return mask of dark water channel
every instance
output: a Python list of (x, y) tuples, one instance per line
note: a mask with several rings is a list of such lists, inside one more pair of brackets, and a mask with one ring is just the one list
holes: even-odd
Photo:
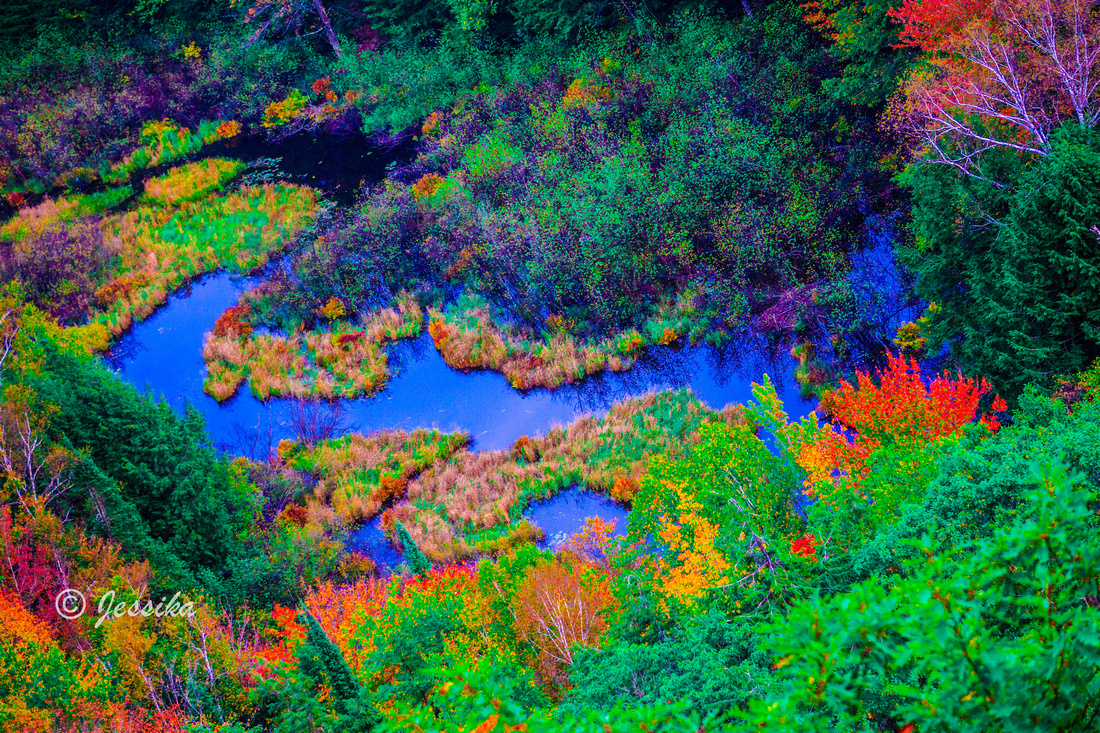
[[(783, 350), (771, 355), (729, 347), (721, 350), (706, 347), (652, 348), (633, 370), (618, 374), (601, 374), (557, 391), (535, 390), (520, 394), (500, 374), (484, 371), (464, 373), (447, 366), (426, 333), (419, 338), (389, 347), (392, 376), (385, 390), (374, 397), (342, 401), (345, 429), (365, 432), (383, 429), (439, 428), (444, 431), (468, 431), (478, 450), (507, 449), (520, 436), (542, 435), (555, 424), (567, 424), (580, 415), (604, 413), (616, 400), (685, 385), (712, 408), (751, 400), (750, 383), (769, 373), (793, 419), (808, 414), (814, 405), (800, 398), (793, 377), (794, 362)], [(105, 360), (123, 379), (164, 399), (181, 412), (186, 401), (201, 410), (214, 443), (229, 451), (246, 455), (257, 450), (257, 438), (261, 457), (281, 438), (294, 438), (289, 400), (258, 401), (244, 384), (237, 396), (221, 405), (201, 390), (206, 370), (201, 355), (203, 338), (224, 310), (236, 303), (241, 293), (257, 281), (221, 273), (204, 277), (170, 297), (167, 304), (123, 336)]]
[[(519, 437), (541, 435), (556, 424), (567, 424), (583, 414), (603, 414), (617, 400), (670, 388), (687, 387), (713, 409), (752, 399), (751, 384), (769, 373), (792, 420), (808, 414), (815, 404), (800, 397), (793, 375), (794, 361), (784, 349), (746, 337), (742, 342), (720, 349), (704, 346), (650, 349), (633, 369), (622, 374), (605, 373), (555, 391), (516, 392), (500, 374), (485, 371), (466, 373), (448, 367), (426, 335), (389, 346), (391, 378), (385, 390), (374, 397), (342, 401), (343, 430), (366, 431), (428, 427), (469, 433), (477, 450), (507, 449)], [(221, 405), (201, 390), (206, 368), (201, 356), (203, 338), (226, 308), (235, 304), (243, 291), (260, 281), (222, 272), (201, 278), (169, 297), (167, 304), (127, 333), (104, 359), (124, 380), (165, 400), (180, 412), (188, 402), (204, 415), (210, 435), (219, 449), (257, 459), (265, 458), (280, 438), (294, 438), (290, 400), (258, 401), (244, 384), (236, 397)], [(588, 516), (617, 521), (616, 534), (625, 533), (627, 511), (606, 498), (574, 488), (529, 508), (526, 516), (547, 534), (541, 546), (556, 549), (566, 538), (580, 530)], [(350, 532), (347, 549), (369, 554), (385, 573), (400, 564), (403, 557), (382, 534), (379, 517)], [(895, 322), (900, 314), (893, 312), (885, 318)]]
[[(343, 401), (344, 429), (365, 432), (382, 429), (429, 427), (470, 433), (478, 450), (506, 449), (519, 437), (541, 435), (556, 424), (565, 424), (584, 414), (603, 414), (615, 401), (668, 388), (689, 387), (701, 399), (714, 408), (751, 399), (751, 382), (769, 372), (792, 419), (806, 415), (814, 405), (800, 398), (793, 377), (794, 362), (784, 351), (769, 355), (750, 348), (652, 348), (633, 370), (619, 374), (601, 374), (557, 391), (516, 392), (498, 373), (484, 371), (464, 373), (447, 366), (426, 335), (389, 347), (391, 378), (385, 390), (374, 397)], [(259, 280), (222, 273), (202, 277), (169, 298), (167, 304), (124, 335), (104, 359), (124, 380), (167, 401), (180, 412), (188, 402), (204, 414), (209, 434), (220, 449), (258, 459), (265, 458), (280, 438), (294, 438), (290, 400), (258, 401), (244, 384), (236, 397), (221, 405), (202, 391), (206, 368), (201, 356), (203, 338), (224, 310), (236, 303), (242, 292)], [(547, 533), (543, 546), (554, 548), (568, 536), (580, 530), (588, 516), (617, 521), (618, 533), (626, 532), (626, 510), (603, 497), (572, 488), (529, 509), (527, 516)], [(400, 564), (402, 557), (382, 534), (378, 517), (349, 534), (347, 548), (370, 555), (384, 572)]]
[[(507, 449), (518, 437), (541, 435), (556, 424), (567, 424), (583, 414), (604, 414), (616, 401), (664, 389), (686, 387), (713, 409), (752, 399), (751, 384), (769, 373), (792, 420), (808, 414), (814, 403), (801, 399), (793, 375), (795, 363), (785, 349), (753, 336), (721, 349), (704, 346), (653, 347), (630, 372), (601, 374), (555, 391), (516, 392), (497, 372), (459, 372), (446, 365), (426, 334), (388, 347), (391, 377), (386, 389), (375, 397), (344, 401), (321, 409), (340, 411), (342, 431), (428, 428), (469, 433), (477, 450)], [(169, 297), (167, 304), (125, 335), (104, 359), (123, 379), (169, 402), (178, 411), (188, 402), (204, 415), (209, 434), (219, 450), (263, 460), (281, 438), (295, 438), (289, 400), (257, 401), (245, 383), (236, 397), (221, 405), (202, 391), (205, 369), (201, 354), (204, 335), (212, 329), (217, 318), (261, 278), (243, 278), (222, 272), (201, 278)], [(257, 183), (266, 176), (314, 186), (341, 205), (351, 204), (362, 180), (376, 181), (413, 158), (411, 141), (382, 150), (357, 134), (340, 140), (303, 134), (275, 143), (258, 136), (244, 136), (205, 147), (197, 157), (224, 156), (249, 161), (280, 159), (274, 165), (255, 167), (250, 174)], [(626, 510), (605, 498), (574, 488), (529, 508), (526, 516), (545, 531), (544, 547), (556, 548), (568, 536), (580, 530), (588, 516), (617, 521), (616, 533), (626, 533)], [(347, 548), (371, 555), (382, 569), (394, 568), (403, 558), (382, 534), (379, 517), (350, 533)], [(867, 290), (870, 298), (897, 294), (896, 270), (889, 266), (888, 283), (853, 276), (853, 287)], [(881, 303), (882, 320), (897, 322), (903, 313)], [(888, 242), (873, 248), (892, 260)], [(872, 256), (865, 272), (883, 272)]]
[(363, 181), (372, 182), (379, 181), (396, 168), (409, 162), (415, 157), (415, 144), (412, 138), (394, 140), (391, 146), (381, 147), (360, 132), (350, 132), (341, 136), (301, 132), (280, 140), (271, 140), (264, 134), (241, 135), (204, 147), (198, 154), (198, 158), (215, 157), (235, 158), (248, 163), (264, 160), (276, 160), (277, 179), (310, 186), (324, 193), (326, 197), (342, 205), (351, 205)]

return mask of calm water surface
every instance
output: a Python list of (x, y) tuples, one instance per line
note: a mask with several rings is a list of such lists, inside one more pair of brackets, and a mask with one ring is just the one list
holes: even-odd
[(605, 496), (576, 487), (572, 487), (545, 501), (532, 505), (524, 516), (545, 532), (545, 538), (537, 544), (542, 548), (557, 549), (570, 537), (581, 531), (587, 519), (597, 517), (606, 522), (615, 521), (614, 536), (625, 536), (627, 528), (627, 517), (630, 511)]
[[(793, 379), (793, 361), (785, 352), (769, 356), (746, 348), (717, 350), (707, 347), (653, 348), (635, 368), (622, 374), (602, 374), (563, 389), (516, 392), (502, 375), (485, 371), (464, 373), (447, 366), (426, 333), (416, 340), (401, 342), (389, 348), (392, 376), (385, 390), (374, 397), (342, 401), (346, 429), (367, 432), (382, 429), (433, 427), (446, 431), (467, 431), (478, 450), (507, 448), (519, 437), (541, 435), (556, 424), (567, 424), (582, 414), (602, 414), (618, 399), (686, 385), (703, 401), (715, 408), (751, 400), (750, 383), (769, 372), (793, 419), (808, 413), (814, 405), (801, 399)], [(260, 435), (263, 447), (293, 436), (289, 400), (258, 401), (244, 384), (236, 397), (221, 405), (201, 390), (206, 370), (201, 355), (203, 338), (223, 311), (236, 303), (242, 292), (260, 280), (221, 273), (204, 277), (170, 297), (167, 304), (124, 336), (105, 358), (110, 367), (136, 387), (163, 398), (180, 411), (188, 401), (202, 412), (214, 443), (232, 452), (246, 454), (254, 450), (255, 436)]]

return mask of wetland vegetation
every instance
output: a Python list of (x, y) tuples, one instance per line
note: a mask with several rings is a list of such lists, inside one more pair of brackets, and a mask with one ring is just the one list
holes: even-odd
[[(278, 0), (0, 3), (0, 270), (0, 727), (15, 732), (351, 733), (355, 731), (921, 731), (1100, 731), (1099, 587), (1100, 365), (1098, 256), (1098, 6), (1093, 0), (625, 2)], [(177, 595), (192, 613), (163, 614), (156, 602)], [(134, 612), (103, 613), (116, 597)]]

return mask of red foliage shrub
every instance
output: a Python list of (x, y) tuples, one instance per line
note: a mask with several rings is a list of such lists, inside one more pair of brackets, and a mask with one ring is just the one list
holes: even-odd
[(251, 315), (251, 307), (247, 305), (238, 305), (228, 309), (217, 319), (214, 329), (215, 336), (227, 336), (233, 334), (240, 337), (249, 335), (253, 329), (248, 320)]
[(316, 80), (313, 84), (312, 87), (313, 92), (319, 97), (326, 97), (331, 90), (331, 81), (329, 77), (325, 76)]
[(135, 290), (146, 286), (150, 282), (148, 277), (143, 271), (120, 277), (102, 286), (95, 291), (94, 298), (97, 305), (101, 307), (106, 308), (127, 297)]
[(790, 546), (790, 550), (791, 554), (805, 559), (813, 563), (817, 563), (816, 546), (821, 543), (811, 534), (808, 534), (803, 537), (797, 539), (792, 542)]
[[(821, 401), (823, 409), (845, 428), (857, 434), (861, 440), (872, 440), (880, 443), (913, 440), (929, 442), (954, 433), (977, 417), (981, 398), (993, 389), (985, 379), (951, 378), (946, 372), (926, 385), (917, 362), (889, 354), (889, 368), (879, 373), (879, 385), (867, 373), (858, 372), (856, 387), (842, 379), (839, 390), (824, 394)], [(992, 421), (984, 416), (980, 419), (988, 425)]]
[(383, 476), (380, 481), (380, 488), (374, 493), (374, 498), (381, 502), (385, 502), (403, 495), (407, 489), (408, 479), (388, 476)]
[[(808, 492), (832, 504), (856, 496), (875, 505), (877, 512), (890, 515), (916, 485), (913, 481), (876, 481), (870, 495), (865, 494), (874, 463), (872, 457), (888, 450), (909, 458), (891, 460), (892, 470), (918, 471), (930, 459), (923, 451), (926, 446), (956, 433), (977, 419), (995, 432), (1000, 422), (992, 415), (979, 415), (979, 403), (992, 390), (988, 382), (959, 376), (952, 378), (946, 372), (926, 383), (915, 360), (889, 354), (889, 367), (878, 373), (878, 384), (867, 373), (859, 372), (856, 386), (842, 380), (839, 390), (822, 395), (821, 406), (834, 422), (800, 444), (797, 462), (808, 472)], [(1003, 400), (993, 399), (994, 411), (1006, 406)]]
[(299, 504), (291, 504), (286, 506), (279, 516), (280, 519), (287, 523), (300, 527), (304, 526), (307, 521), (307, 507)]
[(340, 334), (337, 339), (338, 345), (342, 347), (352, 343), (360, 342), (365, 335), (365, 331), (351, 332), (353, 333)]
[(517, 460), (522, 457), (527, 463), (532, 463), (538, 460), (541, 454), (537, 445), (528, 436), (522, 436), (516, 440), (511, 449), (511, 456), (513, 460)]

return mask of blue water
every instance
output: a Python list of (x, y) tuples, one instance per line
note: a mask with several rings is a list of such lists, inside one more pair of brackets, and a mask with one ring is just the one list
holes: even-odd
[[(604, 413), (616, 400), (673, 387), (689, 386), (699, 398), (714, 408), (751, 399), (750, 384), (769, 372), (792, 419), (808, 414), (814, 404), (801, 399), (793, 375), (794, 361), (783, 351), (768, 355), (758, 341), (718, 350), (708, 347), (652, 348), (635, 368), (622, 374), (601, 374), (560, 390), (515, 391), (501, 374), (484, 371), (464, 373), (447, 366), (426, 335), (390, 347), (391, 378), (385, 390), (374, 397), (342, 401), (345, 430), (368, 432), (381, 429), (436, 428), (470, 433), (476, 450), (506, 449), (519, 437), (541, 435), (556, 424), (567, 424), (580, 415)], [(288, 400), (259, 401), (252, 396), (246, 383), (235, 398), (221, 405), (201, 390), (206, 371), (201, 355), (203, 337), (225, 309), (235, 304), (243, 291), (259, 281), (220, 273), (200, 278), (189, 287), (170, 296), (166, 305), (124, 335), (104, 360), (125, 380), (164, 399), (180, 411), (188, 401), (205, 416), (207, 428), (216, 446), (234, 453), (261, 459), (282, 438), (294, 437)]]
[(404, 560), (403, 553), (394, 548), (389, 539), (384, 536), (381, 526), (381, 517), (378, 516), (350, 532), (345, 543), (345, 548), (349, 551), (362, 553), (372, 558), (376, 564), (380, 573), (384, 574), (393, 570)]
[(587, 519), (591, 517), (598, 517), (607, 522), (616, 520), (614, 536), (626, 536), (628, 509), (599, 494), (574, 487), (566, 490), (545, 501), (532, 505), (524, 516), (544, 531), (546, 537), (537, 544), (540, 548), (556, 550), (570, 537), (581, 531)]
[[(429, 427), (470, 433), (476, 450), (506, 449), (519, 437), (541, 435), (556, 424), (567, 424), (583, 414), (601, 414), (620, 399), (662, 389), (688, 386), (702, 401), (715, 408), (751, 400), (751, 383), (770, 373), (790, 417), (797, 420), (813, 409), (813, 403), (800, 398), (793, 376), (794, 361), (786, 352), (749, 337), (731, 347), (719, 349), (704, 346), (650, 349), (632, 370), (620, 374), (604, 373), (555, 391), (535, 390), (523, 394), (513, 389), (501, 375), (487, 371), (463, 373), (445, 364), (427, 335), (389, 347), (392, 376), (385, 390), (376, 397), (342, 401), (343, 431)], [(204, 415), (211, 438), (220, 449), (255, 459), (265, 459), (280, 438), (294, 437), (289, 400), (257, 401), (245, 384), (236, 398), (220, 405), (201, 390), (206, 368), (201, 356), (203, 338), (219, 316), (260, 280), (220, 273), (203, 277), (168, 298), (167, 304), (127, 333), (104, 359), (125, 380), (164, 399), (181, 412), (188, 402)], [(542, 546), (556, 549), (567, 537), (581, 530), (588, 516), (617, 519), (616, 534), (626, 533), (627, 511), (604, 497), (572, 488), (543, 503), (532, 506), (526, 515), (547, 533)], [(402, 562), (403, 557), (382, 534), (379, 517), (349, 533), (346, 549), (370, 555), (384, 575)]]

